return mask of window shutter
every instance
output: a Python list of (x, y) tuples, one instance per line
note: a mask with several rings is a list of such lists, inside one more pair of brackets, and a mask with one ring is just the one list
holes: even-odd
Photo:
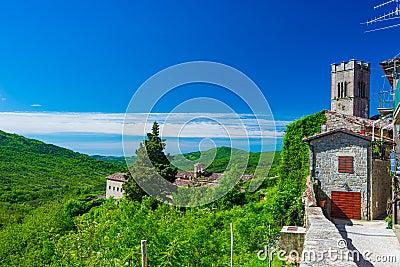
[(338, 169), (339, 173), (353, 173), (353, 161), (354, 161), (352, 156), (339, 156), (338, 165)]

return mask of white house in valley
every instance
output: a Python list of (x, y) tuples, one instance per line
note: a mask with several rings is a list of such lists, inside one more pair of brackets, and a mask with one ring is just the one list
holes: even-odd
[(127, 181), (126, 174), (124, 173), (115, 173), (105, 178), (107, 179), (106, 188), (106, 198), (108, 198), (112, 197), (116, 199), (122, 198), (123, 194), (123, 189), (122, 187), (123, 183)]

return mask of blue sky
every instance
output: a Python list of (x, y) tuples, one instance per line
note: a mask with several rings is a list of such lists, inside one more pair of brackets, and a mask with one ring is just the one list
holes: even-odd
[[(399, 53), (400, 27), (390, 30), (365, 33), (370, 27), (359, 24), (388, 10), (374, 11), (373, 5), (381, 2), (360, 0), (348, 1), (215, 1), (16, 1), (0, 2), (0, 112), (93, 113), (124, 113), (135, 90), (150, 77), (165, 68), (180, 63), (197, 60), (214, 61), (229, 65), (248, 75), (260, 88), (268, 101), (275, 118), (280, 121), (290, 121), (329, 107), (330, 93), (330, 64), (348, 60), (354, 58), (372, 63), (371, 115), (376, 114), (377, 100), (375, 93), (382, 89), (383, 79), (378, 63)], [(247, 108), (222, 89), (217, 90), (211, 86), (192, 85), (183, 90), (172, 93), (157, 105), (155, 112), (169, 112), (174, 105), (194, 97), (206, 96), (229, 102), (238, 113), (248, 113)], [(50, 137), (57, 133), (39, 133), (35, 129), (22, 130), (14, 125), (9, 125), (8, 116), (1, 121), (7, 130), (39, 138), (79, 150), (79, 145), (75, 146), (65, 137), (62, 142)], [(102, 151), (111, 154), (118, 154), (115, 149)], [(211, 106), (201, 112), (215, 112)], [(94, 149), (86, 149), (84, 153), (94, 153)], [(200, 111), (188, 108), (187, 113)], [(26, 114), (26, 121), (34, 115)], [(93, 133), (98, 132), (94, 126)], [(102, 152), (100, 147), (96, 152)]]

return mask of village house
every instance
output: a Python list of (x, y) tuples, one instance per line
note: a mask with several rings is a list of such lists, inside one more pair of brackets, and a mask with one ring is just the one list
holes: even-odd
[[(387, 203), (391, 196), (391, 178), (388, 172), (389, 165), (389, 161), (380, 155), (374, 155), (371, 137), (344, 129), (329, 130), (305, 139), (310, 144), (310, 163), (312, 176), (318, 188), (316, 193), (317, 199), (326, 201), (324, 207), (329, 217), (356, 219), (375, 219), (386, 214)], [(390, 149), (391, 141), (385, 141), (385, 143)]]
[(310, 176), (316, 188), (316, 196), (328, 217), (372, 220), (386, 215), (387, 204), (391, 197), (391, 177), (388, 171), (390, 167), (390, 152), (393, 145), (392, 139), (393, 133), (392, 124), (390, 118), (373, 120), (369, 119), (370, 101), (370, 64), (354, 60), (332, 65), (331, 110), (325, 112), (326, 124), (322, 126), (321, 133), (304, 139), (310, 146)]
[[(181, 187), (195, 187), (202, 186), (213, 187), (218, 186), (219, 182), (222, 178), (222, 173), (209, 172), (205, 171), (205, 165), (199, 162), (194, 165), (194, 172), (187, 171), (183, 171), (179, 170), (176, 175), (176, 179), (173, 185)], [(122, 187), (123, 183), (127, 181), (126, 174), (122, 173), (116, 173), (106, 177), (107, 182), (106, 185), (106, 198), (112, 197), (118, 199), (123, 197), (123, 189)], [(244, 183), (255, 178), (255, 176), (250, 174), (244, 174), (240, 177)]]
[(115, 173), (105, 178), (107, 179), (106, 180), (106, 198), (108, 198), (112, 197), (116, 199), (122, 198), (123, 194), (123, 189), (122, 187), (123, 183), (127, 181), (125, 173)]

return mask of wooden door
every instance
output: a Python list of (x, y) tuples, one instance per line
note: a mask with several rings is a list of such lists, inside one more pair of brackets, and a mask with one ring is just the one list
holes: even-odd
[(331, 217), (337, 218), (356, 219), (361, 220), (361, 193), (359, 192), (335, 191), (331, 191), (331, 196), (332, 203), (331, 210)]

